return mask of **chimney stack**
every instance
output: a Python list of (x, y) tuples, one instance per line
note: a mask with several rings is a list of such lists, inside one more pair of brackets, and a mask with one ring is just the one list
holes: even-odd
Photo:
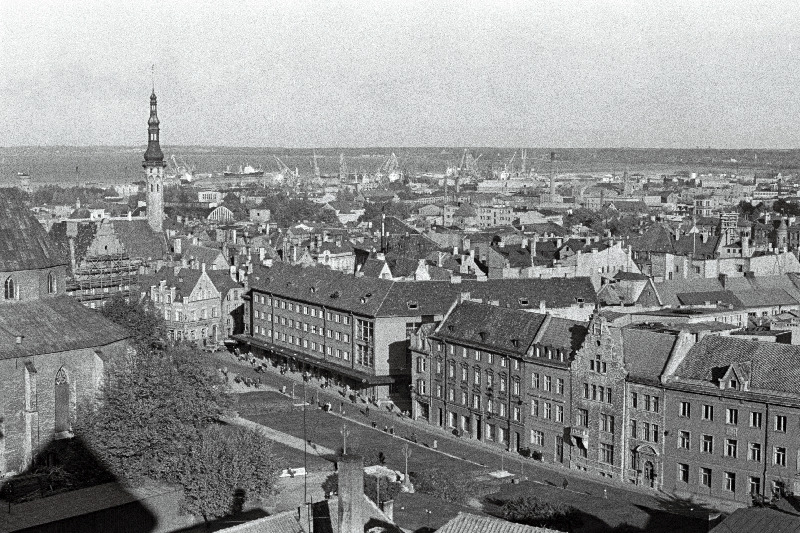
[(363, 457), (356, 455), (344, 455), (339, 458), (338, 465), (338, 503), (339, 533), (363, 533), (365, 524), (363, 511), (364, 503), (364, 486)]

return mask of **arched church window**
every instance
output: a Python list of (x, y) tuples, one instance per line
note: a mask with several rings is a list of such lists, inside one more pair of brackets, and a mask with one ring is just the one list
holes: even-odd
[(56, 433), (67, 432), (71, 430), (70, 409), (70, 386), (68, 376), (65, 369), (62, 366), (56, 374), (55, 383), (55, 423), (54, 428)]
[(48, 292), (49, 294), (53, 294), (57, 293), (57, 279), (54, 273), (50, 272), (49, 274), (48, 272)]
[(13, 278), (9, 276), (5, 281), (4, 286), (4, 296), (5, 300), (18, 299), (19, 291), (18, 287)]

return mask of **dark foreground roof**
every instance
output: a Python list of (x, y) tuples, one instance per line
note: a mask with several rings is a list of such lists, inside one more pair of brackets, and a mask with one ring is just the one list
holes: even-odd
[(41, 269), (68, 264), (68, 258), (52, 240), (42, 226), (25, 206), (19, 202), (15, 202), (5, 194), (0, 194), (0, 271), (8, 272), (13, 271)]
[[(40, 300), (17, 302), (0, 306), (0, 360), (104, 346), (128, 338), (129, 334), (125, 329), (109, 321), (97, 312), (87, 308), (70, 297), (65, 296), (56, 298), (48, 298)], [(21, 343), (17, 344), (15, 339), (22, 335)]]

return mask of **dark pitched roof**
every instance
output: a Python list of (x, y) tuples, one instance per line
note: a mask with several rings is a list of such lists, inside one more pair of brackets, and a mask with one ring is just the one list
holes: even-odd
[(438, 529), (436, 533), (557, 533), (557, 531), (552, 529), (525, 525), (511, 522), (490, 516), (481, 516), (469, 513), (460, 512), (457, 516)]
[(240, 283), (234, 281), (228, 270), (207, 270), (206, 272), (217, 290), (224, 296), (226, 294), (232, 289), (244, 286)]
[(538, 344), (545, 346), (566, 350), (571, 353), (578, 350), (582, 345), (588, 331), (586, 323), (576, 321), (559, 317), (552, 317), (537, 340)]
[[(0, 306), (0, 359), (6, 359), (61, 352), (72, 350), (104, 346), (130, 337), (129, 333), (123, 328), (111, 322), (95, 311), (89, 309), (70, 297), (62, 297), (19, 302)], [(23, 337), (21, 344), (16, 343), (17, 335)]]
[(68, 264), (68, 258), (50, 237), (42, 226), (28, 209), (21, 203), (15, 202), (5, 194), (0, 194), (0, 271), (8, 272), (13, 271), (41, 269)]
[(677, 340), (676, 335), (637, 328), (621, 328), (623, 344), (624, 361), (629, 373), (629, 377), (638, 380), (654, 383), (658, 383), (668, 359)]
[(116, 233), (131, 258), (136, 259), (154, 260), (163, 258), (167, 248), (165, 238), (163, 234), (159, 234), (153, 231), (146, 220), (114, 220), (113, 225)]
[(661, 252), (674, 253), (674, 239), (671, 229), (663, 224), (654, 224), (641, 235), (631, 241), (631, 247), (633, 251)]
[(485, 349), (502, 351), (524, 356), (540, 328), (545, 321), (546, 315), (502, 308), (496, 306), (467, 301), (457, 305), (442, 323), (435, 334), (437, 338), (458, 342), (464, 342)]
[(585, 305), (592, 305), (596, 300), (596, 294), (590, 278), (523, 279), (500, 279), (483, 281), (467, 280), (457, 283), (440, 281), (397, 282), (365, 276), (358, 277), (318, 266), (303, 267), (274, 262), (272, 267), (256, 266), (249, 282), (253, 288), (295, 299), (351, 311), (355, 313), (370, 316), (415, 316), (444, 314), (461, 294), (469, 293), (471, 299), (498, 303), (500, 307), (527, 309), (539, 309), (539, 301), (544, 301), (547, 309), (572, 307), (580, 298)]
[(800, 531), (800, 516), (785, 513), (779, 510), (766, 507), (749, 507), (736, 510), (711, 530), (711, 533), (748, 533), (752, 532), (787, 533), (795, 533)]
[(716, 382), (724, 373), (724, 369), (735, 363), (752, 363), (750, 391), (758, 390), (776, 394), (800, 395), (800, 347), (792, 345), (747, 340), (724, 336), (706, 336), (691, 348), (674, 373), (674, 377), (705, 382), (709, 386), (717, 386)]
[(210, 268), (212, 264), (216, 262), (221, 255), (225, 261), (225, 259), (220, 249), (197, 245), (186, 245), (182, 251), (182, 256), (190, 260), (195, 259), (201, 264), (205, 263)]

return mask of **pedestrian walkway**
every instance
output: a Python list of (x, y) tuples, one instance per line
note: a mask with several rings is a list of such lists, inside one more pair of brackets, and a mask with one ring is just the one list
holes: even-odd
[(238, 417), (223, 418), (223, 422), (248, 428), (260, 433), (269, 439), (297, 450), (303, 452), (309, 451), (321, 457), (325, 456), (332, 457), (336, 455), (335, 451), (331, 449), (321, 445), (313, 443), (308, 444), (301, 439), (274, 429), (237, 416)]

